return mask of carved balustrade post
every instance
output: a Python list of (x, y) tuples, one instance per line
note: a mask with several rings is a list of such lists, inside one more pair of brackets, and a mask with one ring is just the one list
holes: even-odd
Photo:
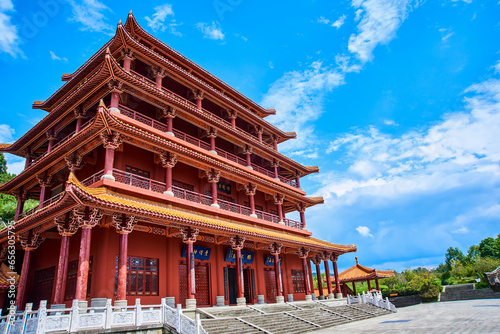
[(269, 250), (271, 254), (274, 258), (275, 276), (276, 277), (277, 303), (284, 303), (283, 290), (282, 280), (281, 267), (279, 255), (281, 252), (283, 246), (284, 245), (276, 243), (272, 243), (274, 244), (269, 245)]
[(302, 263), (304, 276), (304, 283), (306, 295), (305, 298), (306, 301), (312, 301), (312, 283), (309, 278), (310, 277), (309, 273), (308, 264), (307, 262), (310, 249), (302, 247), (298, 249), (297, 253), (300, 259), (301, 258), (302, 259)]
[(70, 237), (76, 233), (78, 229), (78, 226), (70, 212), (66, 214), (55, 218), (55, 223), (57, 227), (58, 231), (61, 236), (61, 244), (56, 276), (55, 289), (53, 304), (63, 304), (64, 300), (68, 266), (68, 262), (70, 243)]
[(196, 239), (199, 234), (199, 229), (195, 228), (187, 227), (185, 228), (181, 228), (180, 232), (182, 236), (183, 240), (186, 245), (187, 276), (188, 294), (188, 298), (186, 301), (186, 308), (191, 309), (196, 309), (196, 301), (195, 296), (196, 296), (195, 273), (195, 256), (193, 252), (193, 245)]
[(21, 273), (19, 280), (16, 299), (16, 303), (15, 304), (18, 310), (23, 310), (25, 305), (27, 286), (28, 279), (31, 263), (33, 253), (40, 245), (46, 238), (40, 237), (40, 232), (31, 230), (24, 234), (18, 236), (18, 238), (24, 251), (24, 255)]
[(209, 183), (211, 184), (212, 202), (211, 206), (216, 208), (220, 208), (217, 197), (217, 183), (219, 182), (220, 176), (220, 171), (217, 171), (212, 169), (211, 171), (206, 171), (206, 175)]
[(241, 251), (244, 246), (245, 238), (237, 236), (230, 239), (230, 243), (233, 250), (235, 250), (236, 260), (235, 265), (236, 263), (237, 285), (237, 306), (246, 306), (246, 300), (244, 296), (244, 290), (243, 269), (243, 265), (241, 255)]
[(112, 216), (112, 224), (120, 235), (119, 242), (118, 276), (117, 289), (117, 301), (121, 301), (121, 304), (126, 304), (127, 271), (128, 249), (128, 235), (132, 232), (134, 227), (137, 223), (135, 216), (127, 215), (120, 213), (114, 213)]
[(283, 204), (285, 196), (281, 194), (277, 194), (273, 196), (274, 202), (277, 208), (277, 209), (279, 220), (278, 224), (285, 225), (284, 221), (283, 208)]
[(177, 162), (177, 156), (175, 153), (167, 152), (165, 154), (161, 154), (160, 157), (163, 169), (164, 168), (165, 168), (166, 174), (165, 178), (166, 188), (164, 192), (162, 192), (166, 195), (174, 197), (174, 194), (172, 190), (172, 173), (173, 169)]
[(100, 135), (103, 145), (106, 151), (105, 158), (104, 169), (104, 173), (101, 179), (112, 180), (110, 181), (115, 181), (115, 176), (114, 178), (113, 173), (114, 157), (115, 151), (122, 143), (122, 139), (120, 133), (112, 133), (102, 132)]
[(82, 229), (81, 234), (78, 269), (76, 287), (75, 299), (77, 299), (82, 303), (81, 305), (86, 307), (86, 300), (88, 281), (88, 277), (90, 253), (91, 236), (92, 228), (99, 223), (103, 215), (102, 210), (95, 208), (83, 207), (85, 208), (73, 209), (74, 222)]
[(255, 209), (255, 196), (257, 188), (257, 185), (255, 184), (249, 183), (245, 185), (244, 186), (244, 187), (246, 195), (248, 195), (249, 199), (250, 209), (251, 211), (250, 216), (256, 218), (258, 218), (257, 217)]

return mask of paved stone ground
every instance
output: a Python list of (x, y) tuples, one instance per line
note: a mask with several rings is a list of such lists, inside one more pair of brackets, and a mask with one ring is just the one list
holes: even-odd
[(444, 302), (417, 305), (398, 309), (398, 313), (395, 313), (320, 330), (311, 332), (311, 334), (342, 333), (409, 333), (413, 334), (422, 333), (500, 333), (500, 299), (490, 299), (486, 300), (475, 300)]

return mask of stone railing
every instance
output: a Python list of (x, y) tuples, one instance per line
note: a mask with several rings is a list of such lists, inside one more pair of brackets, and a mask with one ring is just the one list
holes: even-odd
[(95, 307), (79, 308), (78, 300), (74, 300), (72, 308), (63, 308), (47, 309), (47, 301), (41, 301), (39, 310), (33, 312), (32, 305), (28, 303), (25, 311), (19, 312), (0, 317), (0, 333), (11, 334), (17, 333), (21, 334), (64, 333), (73, 333), (81, 331), (88, 331), (99, 332), (106, 331), (110, 332), (115, 328), (123, 329), (129, 327), (135, 330), (143, 326), (151, 327), (157, 325), (162, 327), (166, 325), (174, 329), (180, 334), (207, 334), (201, 325), (199, 314), (196, 315), (194, 320), (184, 315), (180, 304), (175, 309), (166, 304), (166, 298), (161, 298), (161, 305), (140, 305), (140, 299), (136, 299), (136, 304), (132, 306), (111, 306), (111, 299), (107, 299), (105, 306)]
[(356, 296), (352, 296), (348, 295), (347, 298), (347, 305), (356, 304), (361, 304), (368, 303), (388, 310), (393, 312), (397, 312), (396, 307), (389, 301), (388, 297), (384, 300), (380, 292), (368, 293), (363, 292), (363, 293)]

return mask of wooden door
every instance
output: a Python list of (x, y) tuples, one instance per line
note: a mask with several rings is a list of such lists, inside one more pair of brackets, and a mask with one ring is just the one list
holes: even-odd
[(276, 297), (277, 293), (276, 284), (276, 280), (275, 271), (273, 270), (266, 270), (264, 271), (264, 275), (266, 294), (266, 302), (269, 303), (276, 303)]
[[(196, 294), (195, 296), (198, 307), (211, 306), (210, 297), (210, 268), (208, 263), (195, 263), (195, 288)], [(180, 293), (181, 303), (184, 308), (186, 305), (186, 299), (188, 298), (187, 283), (187, 266), (185, 263), (181, 263), (179, 267), (180, 283)]]

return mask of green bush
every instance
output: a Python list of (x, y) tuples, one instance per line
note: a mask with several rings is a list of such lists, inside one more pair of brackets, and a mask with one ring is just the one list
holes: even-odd
[(422, 302), (432, 302), (437, 301), (440, 291), (440, 287), (433, 285), (428, 285), (430, 286), (423, 287), (419, 294), (422, 300)]

